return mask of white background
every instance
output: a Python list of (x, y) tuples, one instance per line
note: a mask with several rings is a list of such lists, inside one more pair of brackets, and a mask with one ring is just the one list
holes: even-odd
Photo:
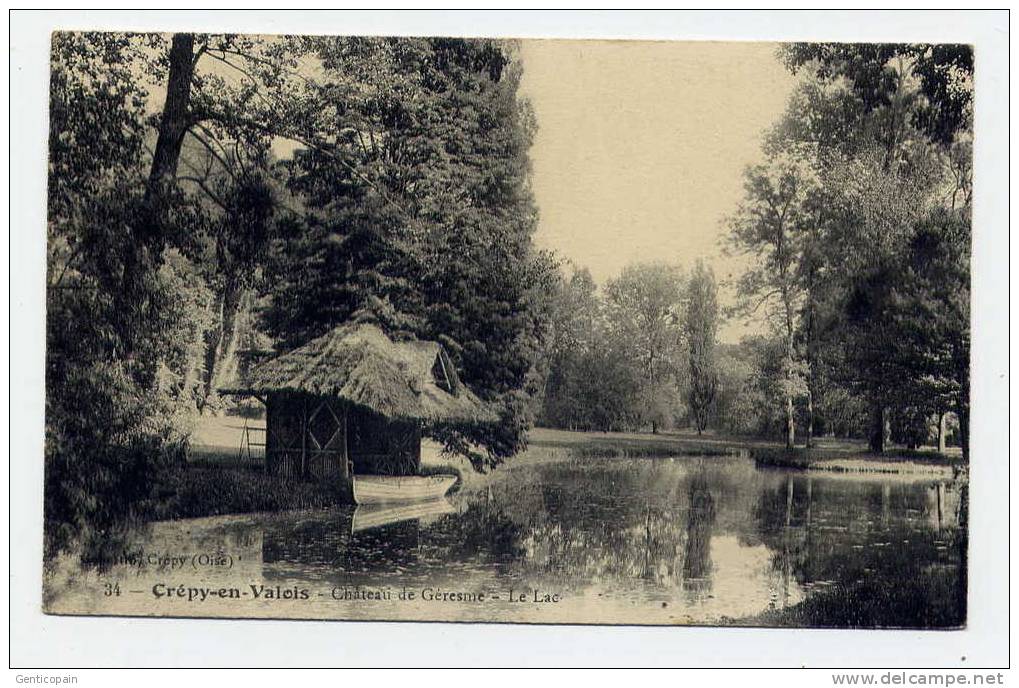
[[(547, 666), (576, 665), (822, 667), (999, 667), (1008, 665), (1009, 486), (1008, 309), (1008, 15), (1001, 12), (690, 12), (417, 12), (130, 12), (13, 13), (10, 34), (10, 401), (10, 564), (11, 666), (19, 667), (158, 666)], [(976, 45), (975, 206), (973, 241), (973, 314), (970, 608), (967, 630), (925, 632), (603, 627), (45, 617), (41, 612), (45, 237), (48, 64), (49, 32), (55, 29), (121, 29), (360, 34), (714, 40), (800, 40), (966, 42)], [(778, 675), (754, 672), (735, 675), (736, 680), (768, 685)], [(822, 685), (832, 685), (829, 677), (810, 674)], [(800, 676), (781, 685), (807, 685)]]

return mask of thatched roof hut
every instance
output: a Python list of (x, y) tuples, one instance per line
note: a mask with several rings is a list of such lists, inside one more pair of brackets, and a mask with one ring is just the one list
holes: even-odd
[(490, 422), (496, 420), (494, 413), (463, 384), (443, 347), (437, 342), (417, 340), (395, 342), (375, 326), (367, 324), (352, 324), (338, 327), (302, 346), (255, 367), (242, 389), (229, 390), (262, 395), (274, 392), (292, 392), (336, 398), (364, 407), (387, 418), (420, 421), (425, 423)]
[(404, 474), (415, 471), (420, 462), (421, 429), (435, 426), (495, 422), (498, 416), (461, 382), (447, 353), (439, 343), (419, 340), (394, 341), (374, 325), (348, 323), (292, 351), (253, 366), (245, 381), (221, 392), (256, 396), (267, 405), (266, 457), (268, 470), (285, 476), (322, 477), (337, 475), (349, 480), (354, 473)]

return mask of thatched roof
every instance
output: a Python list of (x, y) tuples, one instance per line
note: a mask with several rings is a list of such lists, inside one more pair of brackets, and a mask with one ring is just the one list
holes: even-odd
[(462, 384), (447, 354), (437, 342), (416, 340), (395, 342), (374, 325), (349, 324), (338, 327), (326, 334), (294, 350), (254, 366), (247, 381), (223, 392), (261, 394), (290, 391), (340, 398), (365, 407), (387, 417), (436, 422), (491, 422), (496, 420), (495, 413)]

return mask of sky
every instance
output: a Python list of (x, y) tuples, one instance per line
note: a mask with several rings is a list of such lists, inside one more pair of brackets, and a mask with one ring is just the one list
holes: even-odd
[[(741, 261), (720, 255), (724, 221), (741, 200), (743, 167), (761, 161), (761, 137), (779, 117), (796, 82), (776, 57), (776, 43), (585, 41), (531, 40), (522, 42), (523, 79), (520, 90), (533, 106), (539, 128), (531, 151), (534, 190), (541, 217), (534, 242), (581, 267), (588, 267), (599, 285), (632, 262), (664, 261), (690, 268), (699, 257), (711, 264), (719, 281), (739, 275)], [(757, 326), (729, 322), (720, 331), (721, 340), (734, 341)]]

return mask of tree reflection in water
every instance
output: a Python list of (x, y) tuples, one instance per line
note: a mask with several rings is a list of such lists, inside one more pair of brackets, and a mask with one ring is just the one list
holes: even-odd
[(940, 627), (960, 625), (965, 619), (965, 559), (964, 488), (937, 480), (925, 486), (903, 481), (837, 479), (788, 474), (780, 484), (761, 493), (755, 511), (759, 536), (772, 552), (772, 564), (788, 586), (792, 579), (812, 592), (796, 611), (807, 625), (850, 627)]
[(266, 524), (263, 539), (263, 563), (297, 566), (321, 566), (337, 572), (389, 573), (394, 572), (425, 573), (440, 562), (446, 566), (461, 564), (482, 565), (493, 562), (509, 562), (523, 556), (521, 527), (505, 515), (497, 504), (486, 496), (475, 496), (462, 502), (460, 512), (426, 519), (411, 518), (356, 531), (352, 527), (353, 509), (320, 512), (303, 519), (276, 519)]
[(267, 522), (263, 550), (272, 575), (305, 575), (317, 566), (321, 576), (374, 580), (379, 576), (430, 578), (437, 575), (469, 580), (490, 580), (493, 575), (558, 590), (610, 595), (618, 590), (647, 603), (678, 605), (693, 619), (762, 614), (758, 620), (784, 625), (946, 627), (965, 620), (965, 493), (957, 483), (756, 470), (749, 463), (696, 460), (627, 460), (581, 465), (561, 463), (508, 472), (484, 491), (460, 496), (457, 512), (431, 519), (403, 521), (351, 534), (349, 513), (282, 518)]
[(712, 562), (711, 557), (711, 538), (716, 516), (715, 502), (708, 487), (707, 477), (702, 467), (691, 479), (688, 487), (689, 505), (687, 512), (685, 555), (683, 569), (683, 589), (698, 595), (707, 594), (711, 589)]
[(420, 539), (420, 526), (417, 520), (402, 521), (379, 528), (352, 533), (353, 508), (318, 513), (306, 518), (276, 519), (267, 523), (263, 535), (263, 563), (299, 566), (318, 566), (341, 572), (385, 572), (404, 569), (414, 564)]
[(494, 499), (490, 491), (483, 496), (471, 498), (466, 501), (460, 514), (444, 516), (436, 526), (449, 542), (448, 556), (456, 560), (473, 560), (482, 559), (501, 562), (510, 562), (523, 556), (525, 551), (521, 544), (523, 527), (508, 517)]
[[(747, 622), (799, 626), (877, 626), (946, 627), (964, 622), (966, 609), (966, 495), (963, 483), (759, 470), (749, 460), (704, 459), (629, 459), (554, 463), (504, 471), (489, 481), (491, 488), (458, 494), (449, 506), (452, 513), (390, 510), (365, 514), (355, 525), (352, 509), (265, 514), (155, 524), (132, 534), (123, 551), (222, 551), (244, 556), (240, 566), (225, 572), (242, 583), (253, 581), (365, 586), (458, 585), (481, 590), (542, 588), (576, 601), (556, 608), (566, 621), (605, 621), (596, 614), (618, 614), (635, 623)], [(492, 610), (493, 620), (514, 620), (521, 609)], [(336, 615), (334, 608), (322, 608), (322, 616)]]
[(516, 492), (512, 507), (514, 516), (529, 523), (524, 544), (528, 552), (528, 564), (566, 586), (574, 587), (617, 580), (619, 589), (630, 587), (629, 581), (640, 580), (651, 586), (673, 586), (679, 583), (682, 545), (685, 523), (676, 514), (684, 510), (685, 494), (681, 487), (686, 471), (676, 465), (644, 461), (636, 471), (629, 462), (608, 462), (581, 470), (569, 465), (549, 466), (537, 479), (541, 481), (534, 490), (524, 489)]

